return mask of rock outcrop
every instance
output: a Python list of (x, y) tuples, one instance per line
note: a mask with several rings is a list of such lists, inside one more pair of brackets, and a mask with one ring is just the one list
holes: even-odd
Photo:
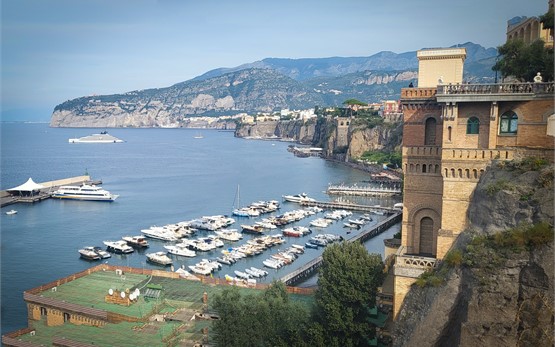
[(325, 157), (342, 161), (348, 161), (359, 157), (367, 150), (390, 151), (397, 150), (401, 143), (402, 122), (389, 123), (371, 128), (353, 124), (349, 128), (347, 133), (348, 143), (347, 148), (339, 148), (333, 118), (318, 117), (317, 119), (284, 121), (269, 121), (238, 125), (235, 136), (246, 138), (279, 138), (283, 140), (323, 148)]
[[(406, 298), (395, 325), (393, 346), (553, 346), (554, 326), (554, 249), (552, 241), (530, 249), (523, 248), (507, 249), (485, 248), (475, 252), (479, 257), (449, 271), (446, 276), (446, 283), (442, 286), (421, 288), (414, 284)], [(454, 248), (468, 251), (467, 245), (472, 237), (488, 235), (519, 226), (523, 223), (532, 224), (543, 222), (553, 223), (553, 165), (540, 169), (533, 160), (526, 161), (507, 163), (503, 162), (495, 163), (486, 171), (474, 193), (469, 211), (470, 228), (460, 235)]]

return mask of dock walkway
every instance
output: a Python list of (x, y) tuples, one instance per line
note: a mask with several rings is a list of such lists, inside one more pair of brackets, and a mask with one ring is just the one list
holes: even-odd
[(2, 207), (17, 203), (35, 203), (50, 198), (55, 190), (64, 185), (80, 185), (85, 183), (90, 184), (102, 184), (100, 180), (96, 181), (92, 181), (90, 176), (84, 175), (57, 180), (38, 183), (44, 187), (36, 193), (28, 196), (19, 196), (10, 194), (7, 190), (0, 191), (0, 207)]
[(352, 186), (344, 185), (330, 185), (327, 190), (327, 194), (332, 195), (343, 195), (366, 196), (389, 196), (398, 195), (402, 194), (402, 189), (398, 186), (385, 186), (378, 187), (366, 186), (350, 185)]
[[(381, 222), (373, 226), (372, 228), (365, 230), (349, 239), (345, 240), (348, 242), (363, 242), (383, 232), (391, 227), (391, 226), (400, 222), (402, 218), (402, 212), (398, 211)], [(291, 286), (306, 278), (311, 276), (321, 265), (323, 260), (322, 256), (315, 258), (291, 273), (284, 276), (280, 279), (286, 286)]]
[(396, 208), (378, 206), (378, 205), (374, 206), (355, 204), (347, 202), (333, 202), (311, 201), (302, 201), (298, 203), (302, 206), (315, 206), (326, 209), (341, 209), (359, 211), (367, 212), (371, 212), (375, 210), (380, 210), (392, 213), (399, 212), (399, 209), (394, 209)]

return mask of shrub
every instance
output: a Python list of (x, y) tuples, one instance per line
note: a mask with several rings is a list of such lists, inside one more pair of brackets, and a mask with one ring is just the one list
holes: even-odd
[(504, 190), (512, 191), (515, 190), (515, 186), (507, 180), (505, 179), (500, 179), (490, 184), (489, 184), (484, 188), (486, 192), (489, 196), (492, 196), (498, 192)]
[(461, 251), (462, 250), (456, 249), (448, 252), (444, 258), (444, 262), (448, 265), (452, 267), (461, 265), (463, 261), (463, 255)]

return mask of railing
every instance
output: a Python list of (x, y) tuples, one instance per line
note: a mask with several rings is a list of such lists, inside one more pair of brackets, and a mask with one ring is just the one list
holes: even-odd
[(417, 98), (430, 99), (435, 97), (437, 90), (437, 88), (433, 87), (435, 88), (402, 88), (401, 91), (401, 99), (413, 99)]
[(553, 94), (555, 91), (555, 82), (535, 83), (527, 82), (525, 83), (510, 83), (488, 84), (460, 84), (438, 85), (437, 90), (437, 95), (470, 94), (478, 95), (491, 94)]

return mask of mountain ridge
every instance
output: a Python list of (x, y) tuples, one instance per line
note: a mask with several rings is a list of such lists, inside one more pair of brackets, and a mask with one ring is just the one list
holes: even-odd
[[(305, 109), (317, 106), (340, 106), (345, 99), (354, 98), (368, 103), (399, 98), (401, 88), (417, 80), (418, 63), (415, 52), (396, 53), (383, 51), (369, 57), (341, 57), (296, 59), (278, 58), (267, 58), (257, 62), (240, 65), (234, 68), (222, 68), (211, 70), (200, 76), (162, 88), (137, 90), (119, 94), (79, 97), (62, 103), (56, 106), (51, 118), (51, 126), (84, 126), (173, 127), (186, 126), (184, 121), (186, 117), (229, 115), (244, 113), (276, 112), (282, 109)], [(465, 63), (465, 80), (473, 82), (493, 82), (493, 75), (490, 70), (497, 52), (472, 43), (466, 43), (468, 58)]]

